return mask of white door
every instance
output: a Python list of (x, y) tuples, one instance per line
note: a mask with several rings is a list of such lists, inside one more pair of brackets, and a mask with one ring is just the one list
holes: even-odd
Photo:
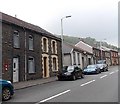
[(19, 63), (18, 58), (13, 58), (13, 82), (18, 82), (19, 78)]

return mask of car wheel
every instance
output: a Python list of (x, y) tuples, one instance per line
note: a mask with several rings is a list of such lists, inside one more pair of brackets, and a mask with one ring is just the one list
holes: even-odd
[(10, 99), (11, 97), (11, 93), (9, 88), (8, 87), (4, 87), (6, 88), (3, 88), (2, 93), (2, 99), (5, 101)]
[(108, 71), (108, 68), (105, 70)]
[(74, 74), (72, 77), (73, 80), (76, 80), (76, 76)]
[(97, 70), (96, 73), (99, 74), (99, 70)]
[(83, 75), (82, 73), (81, 78), (84, 78), (84, 74)]
[(105, 67), (104, 69), (104, 73), (106, 71)]

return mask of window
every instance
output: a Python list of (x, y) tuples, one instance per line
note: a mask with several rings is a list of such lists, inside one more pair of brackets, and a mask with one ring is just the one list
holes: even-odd
[(33, 50), (33, 38), (30, 34), (29, 37), (29, 50)]
[(55, 41), (52, 42), (53, 49), (53, 53), (55, 53)]
[(14, 48), (20, 48), (20, 46), (19, 35), (18, 31), (14, 31), (13, 36), (13, 42)]
[(74, 65), (76, 65), (76, 61), (75, 52), (73, 52), (73, 57)]
[(80, 54), (78, 53), (77, 52), (78, 56), (78, 65), (80, 65)]
[(34, 58), (33, 57), (29, 57), (28, 63), (28, 67), (29, 73), (35, 73), (35, 67)]
[(47, 39), (45, 38), (43, 38), (43, 51), (46, 52), (47, 50)]

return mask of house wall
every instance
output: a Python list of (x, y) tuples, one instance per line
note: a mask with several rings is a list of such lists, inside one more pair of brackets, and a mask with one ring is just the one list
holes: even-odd
[(70, 54), (66, 54), (65, 56), (64, 54), (64, 65), (67, 66), (68, 66), (72, 65), (71, 59), (71, 55)]
[[(42, 54), (43, 56), (42, 47), (42, 37), (44, 37), (44, 34), (36, 32), (32, 30), (26, 29), (22, 27), (10, 23), (4, 22), (2, 24), (2, 55), (3, 53), (2, 58), (2, 71), (3, 79), (9, 80), (13, 82), (13, 58), (18, 57), (19, 59), (19, 81), (31, 80), (34, 79), (43, 78), (42, 60)], [(49, 50), (47, 54), (48, 56), (48, 62), (50, 63), (48, 69), (49, 67), (49, 77), (56, 75), (56, 72), (52, 70), (52, 60), (53, 56), (55, 56), (57, 60), (56, 62), (57, 66), (57, 70), (61, 70), (62, 62), (61, 55), (62, 57), (61, 46), (61, 41), (53, 38), (47, 37), (48, 39), (48, 46)], [(14, 48), (13, 45), (13, 34), (14, 30), (15, 30), (19, 31), (20, 39), (20, 48)], [(35, 63), (35, 73), (28, 73), (28, 62), (29, 56), (30, 56), (34, 57)], [(34, 49), (30, 51), (28, 45), (29, 35), (32, 35), (33, 37), (33, 47)], [(56, 41), (56, 53), (52, 53), (51, 41), (54, 41), (52, 40)], [(7, 70), (5, 69), (5, 65), (9, 65), (8, 66)], [(26, 49), (25, 46), (25, 39), (26, 41)], [(25, 52), (26, 54), (26, 61), (25, 60)], [(25, 69), (25, 66), (26, 66), (26, 71)], [(25, 61), (26, 63), (26, 65), (25, 65)], [(25, 36), (26, 34), (26, 38)]]
[[(0, 73), (0, 79), (2, 79), (2, 23), (0, 21), (0, 70), (1, 68)], [(0, 13), (0, 18), (2, 18), (2, 15)]]
[(111, 50), (110, 54), (111, 56), (111, 65), (118, 65), (119, 63), (119, 59), (118, 52), (116, 51)]

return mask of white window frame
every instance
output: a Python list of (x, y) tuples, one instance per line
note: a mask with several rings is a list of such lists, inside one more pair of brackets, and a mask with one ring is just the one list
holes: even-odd
[[(35, 64), (34, 57), (29, 57), (28, 62), (28, 72), (29, 74), (34, 73), (35, 73)], [(29, 63), (32, 62), (34, 63)]]
[(29, 50), (33, 50), (33, 44), (34, 44), (33, 40), (33, 36), (31, 35), (29, 35)]
[(13, 36), (13, 44), (14, 48), (20, 48), (20, 39), (19, 32), (18, 31), (14, 31)]

